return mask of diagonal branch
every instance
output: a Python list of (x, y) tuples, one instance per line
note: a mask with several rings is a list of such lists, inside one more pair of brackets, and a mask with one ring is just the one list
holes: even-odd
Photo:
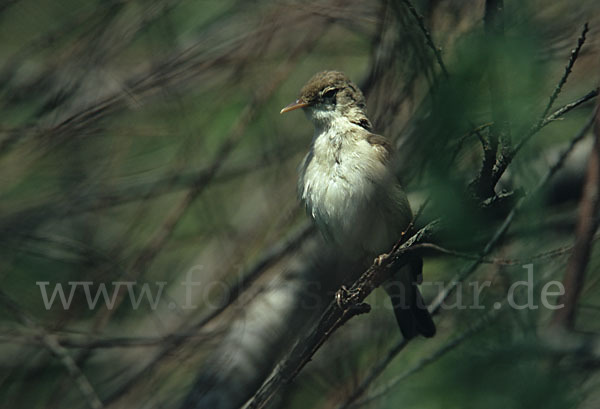
[(586, 22), (577, 43), (576, 47), (572, 51), (568, 62), (565, 68), (565, 71), (559, 82), (556, 86), (541, 117), (542, 119), (546, 117), (567, 80), (578, 57), (580, 51), (586, 39), (586, 35), (589, 29), (588, 27), (588, 23)]
[(445, 77), (448, 78), (449, 74), (442, 59), (440, 51), (435, 45), (431, 35), (425, 24), (423, 16), (419, 14), (414, 5), (408, 0), (402, 0), (402, 1), (408, 9), (411, 14), (415, 19), (419, 27), (423, 33), (425, 37), (426, 41), (428, 45), (432, 50), (439, 65)]
[(380, 256), (372, 266), (360, 276), (347, 292), (345, 296), (342, 296), (343, 292), (338, 292), (337, 301), (332, 301), (319, 320), (307, 336), (300, 340), (288, 355), (281, 362), (244, 408), (248, 409), (263, 408), (281, 387), (293, 380), (299, 372), (310, 360), (323, 343), (340, 327), (352, 317), (369, 311), (370, 307), (363, 302), (369, 294), (389, 277), (390, 271), (405, 261), (405, 254), (410, 251), (412, 246), (428, 237), (436, 230), (438, 222), (432, 222), (420, 230), (402, 244), (397, 245), (390, 253)]
[(599, 95), (599, 88), (596, 88), (576, 100), (562, 106), (549, 116), (538, 122), (530, 128), (526, 135), (520, 140), (510, 154), (502, 155), (497, 162), (491, 180), (492, 186), (495, 186), (510, 164), (516, 155), (528, 141), (542, 129), (551, 123), (561, 118), (569, 112), (583, 104), (593, 99)]
[[(566, 254), (570, 254), (575, 247), (574, 245), (570, 245), (557, 248), (526, 258), (517, 259), (495, 258), (485, 258), (481, 259), (481, 262), (486, 264), (503, 265), (521, 265), (530, 263), (536, 260), (542, 260), (557, 257)], [(436, 251), (440, 253), (460, 258), (472, 260), (479, 260), (480, 256), (474, 254), (457, 251), (446, 248), (433, 243), (421, 243), (411, 247), (414, 249), (428, 249)], [(600, 235), (596, 235), (591, 238), (592, 242), (600, 239)]]
[(572, 102), (567, 104), (563, 106), (547, 117), (542, 120), (537, 124), (532, 127), (528, 133), (517, 145), (513, 153), (513, 156), (519, 151), (528, 140), (543, 128), (552, 122), (557, 120), (563, 116), (567, 113), (581, 105), (586, 102), (596, 97), (599, 93), (599, 89), (597, 88), (592, 90), (585, 95)]

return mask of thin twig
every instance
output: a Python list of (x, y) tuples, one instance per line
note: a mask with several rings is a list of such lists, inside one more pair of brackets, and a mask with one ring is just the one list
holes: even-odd
[[(550, 123), (558, 119), (575, 108), (588, 101), (598, 96), (599, 91), (598, 87), (580, 98), (574, 101), (563, 106), (557, 110), (552, 114), (546, 118), (537, 126), (532, 129), (529, 133), (534, 133), (538, 131)], [(517, 148), (517, 150), (523, 145), (526, 141), (520, 143)]]
[(441, 55), (440, 50), (436, 47), (434, 43), (431, 35), (425, 24), (423, 16), (418, 12), (413, 4), (408, 0), (402, 0), (402, 1), (408, 9), (417, 22), (418, 25), (425, 37), (426, 41), (428, 45), (432, 50), (439, 65), (445, 77), (448, 78), (449, 74), (446, 68)]
[[(486, 129), (493, 125), (493, 122), (488, 122), (472, 129), (466, 133), (461, 136), (453, 152), (450, 162), (451, 166), (455, 161), (464, 143), (467, 139), (473, 135), (477, 135), (483, 146), (487, 142), (482, 138), (481, 131)], [(485, 153), (485, 148), (484, 151)]]
[(586, 39), (586, 35), (588, 31), (588, 23), (586, 22), (579, 38), (577, 44), (575, 48), (571, 50), (571, 54), (568, 62), (565, 68), (565, 71), (559, 82), (556, 86), (550, 98), (549, 99), (548, 103), (541, 116), (542, 121), (547, 115), (566, 82), (577, 59), (580, 51)]
[[(485, 257), (498, 242), (507, 230), (524, 202), (524, 200), (528, 195), (525, 193), (516, 203), (495, 233), (485, 246), (478, 260), (471, 265), (452, 279), (450, 285), (440, 292), (430, 307), (433, 313), (437, 312), (447, 297), (451, 294), (458, 284), (471, 274), (483, 260)], [(556, 162), (549, 168), (547, 172), (534, 188), (529, 196), (535, 196), (546, 184), (563, 165), (567, 157), (574, 148), (577, 143), (582, 140), (594, 122), (595, 113), (574, 137), (569, 145), (559, 156)]]
[(543, 128), (552, 122), (557, 120), (566, 114), (584, 103), (593, 99), (599, 94), (599, 89), (596, 88), (578, 99), (561, 107), (553, 113), (541, 121), (532, 126), (528, 132), (518, 143), (510, 155), (506, 155), (501, 158), (502, 160), (498, 162), (494, 172), (494, 177), (492, 183), (496, 184), (516, 155), (529, 140)]
[[(530, 263), (537, 260), (547, 259), (552, 258), (569, 253), (574, 249), (574, 245), (565, 246), (544, 252), (527, 258), (517, 259), (493, 258), (485, 258), (481, 259), (478, 255), (451, 250), (433, 243), (421, 243), (412, 247), (411, 250), (416, 251), (422, 249), (429, 249), (437, 251), (441, 253), (465, 259), (474, 260), (481, 260), (481, 263), (499, 265), (521, 265)], [(593, 241), (600, 239), (600, 235), (596, 235), (590, 240)]]

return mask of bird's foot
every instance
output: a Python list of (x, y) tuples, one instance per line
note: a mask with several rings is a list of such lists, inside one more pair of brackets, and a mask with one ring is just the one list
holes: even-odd
[(388, 256), (387, 252), (383, 254), (381, 254), (375, 258), (373, 263), (378, 267), (380, 267), (384, 262)]
[(360, 289), (348, 289), (346, 286), (342, 285), (342, 287), (336, 292), (335, 297), (336, 302), (339, 308), (343, 311), (343, 315), (346, 320), (353, 316), (370, 312), (371, 308), (369, 304), (363, 302), (359, 302), (357, 298), (360, 294)]
[(340, 289), (336, 292), (335, 297), (336, 302), (339, 308), (343, 310), (347, 309), (350, 304), (352, 304), (352, 298), (358, 295), (360, 290), (358, 289), (349, 289), (343, 284)]

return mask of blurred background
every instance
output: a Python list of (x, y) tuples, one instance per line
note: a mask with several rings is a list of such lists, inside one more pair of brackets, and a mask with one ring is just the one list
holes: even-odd
[[(424, 277), (423, 296), (434, 305), (443, 287), (458, 282), (435, 318), (439, 334), (404, 345), (387, 299), (378, 288), (367, 300), (373, 311), (352, 319), (330, 337), (296, 378), (279, 388), (265, 407), (300, 408), (532, 408), (597, 408), (600, 404), (600, 254), (595, 250), (598, 182), (592, 121), (599, 76), (600, 4), (596, 0), (562, 1), (532, 0), (310, 1), (168, 0), (134, 1), (4, 0), (0, 10), (0, 408), (238, 408), (248, 401), (297, 342), (302, 342), (341, 284), (360, 273), (363, 267), (346, 266), (325, 248), (296, 198), (296, 169), (311, 144), (312, 126), (299, 111), (280, 117), (279, 110), (296, 98), (302, 85), (318, 70), (342, 70), (364, 91), (375, 132), (393, 139), (398, 151), (396, 167), (414, 210), (421, 209), (417, 227), (439, 218), (445, 229), (430, 240), (445, 249), (425, 252)], [(549, 281), (564, 283), (568, 294), (558, 300), (553, 286), (551, 304), (568, 303), (572, 311), (567, 318), (541, 304), (541, 293)], [(522, 306), (532, 299), (539, 308), (513, 308), (505, 301), (512, 283), (529, 279), (531, 294), (522, 286), (514, 299)], [(556, 161), (578, 136), (566, 161)], [(478, 296), (472, 283), (490, 283)], [(511, 223), (499, 238), (493, 238), (508, 218)], [(571, 58), (572, 74), (564, 75)]]

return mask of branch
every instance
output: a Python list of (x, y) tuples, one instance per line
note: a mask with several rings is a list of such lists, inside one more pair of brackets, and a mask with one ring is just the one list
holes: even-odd
[(569, 259), (565, 276), (563, 282), (565, 293), (559, 300), (564, 304), (564, 308), (556, 310), (552, 320), (552, 327), (572, 330), (574, 326), (576, 307), (585, 279), (585, 273), (589, 261), (593, 238), (598, 227), (598, 211), (600, 207), (600, 110), (596, 110), (594, 145), (589, 158), (586, 177), (575, 235), (574, 249)]
[(460, 152), (464, 143), (467, 139), (473, 135), (477, 135), (484, 149), (484, 154), (487, 146), (487, 141), (484, 140), (481, 134), (482, 131), (488, 128), (494, 123), (488, 122), (472, 129), (466, 133), (462, 135), (457, 144), (453, 152), (451, 159), (449, 163), (451, 165), (454, 163)]
[(586, 35), (588, 31), (588, 23), (586, 22), (584, 26), (583, 30), (579, 38), (576, 46), (571, 52), (569, 60), (565, 68), (565, 72), (557, 85), (554, 90), (550, 98), (546, 107), (541, 116), (541, 120), (546, 117), (556, 99), (561, 91), (569, 76), (576, 60), (577, 60), (579, 53), (586, 39)]
[(597, 89), (592, 90), (585, 95), (574, 101), (563, 106), (557, 110), (552, 114), (533, 127), (525, 137), (519, 143), (514, 151), (513, 155), (517, 153), (527, 141), (544, 127), (550, 123), (558, 119), (567, 113), (584, 103), (598, 96), (599, 92), (599, 88), (595, 88)]
[(599, 89), (596, 88), (585, 95), (574, 101), (563, 106), (547, 117), (532, 126), (528, 132), (517, 144), (510, 154), (502, 155), (496, 165), (491, 183), (495, 186), (516, 155), (527, 142), (544, 127), (560, 118), (566, 114), (584, 103), (593, 99), (599, 94)]
[[(433, 250), (444, 254), (454, 256), (460, 258), (472, 260), (481, 260), (481, 263), (499, 265), (521, 265), (533, 262), (533, 261), (552, 258), (569, 253), (575, 248), (575, 245), (564, 246), (541, 253), (535, 255), (531, 257), (519, 259), (493, 258), (482, 258), (478, 255), (451, 250), (433, 243), (421, 243), (411, 247), (412, 250), (427, 249)], [(600, 239), (600, 235), (596, 235), (590, 240), (593, 241)]]
[(293, 380), (324, 342), (340, 327), (352, 317), (369, 311), (371, 307), (363, 302), (369, 294), (389, 277), (390, 271), (404, 261), (404, 255), (409, 252), (411, 247), (433, 233), (439, 222), (432, 222), (420, 230), (402, 244), (397, 244), (391, 252), (380, 256), (372, 266), (360, 276), (356, 282), (346, 291), (340, 291), (336, 296), (336, 301), (332, 301), (319, 320), (307, 336), (300, 340), (288, 355), (277, 367), (244, 408), (248, 409), (263, 408), (281, 387)]
[(432, 38), (430, 33), (425, 24), (423, 16), (419, 14), (414, 5), (408, 0), (402, 0), (402, 1), (415, 19), (419, 27), (423, 33), (425, 37), (426, 41), (428, 45), (432, 50), (439, 65), (445, 77), (448, 78), (449, 76), (448, 72), (442, 59), (440, 51), (435, 45)]

